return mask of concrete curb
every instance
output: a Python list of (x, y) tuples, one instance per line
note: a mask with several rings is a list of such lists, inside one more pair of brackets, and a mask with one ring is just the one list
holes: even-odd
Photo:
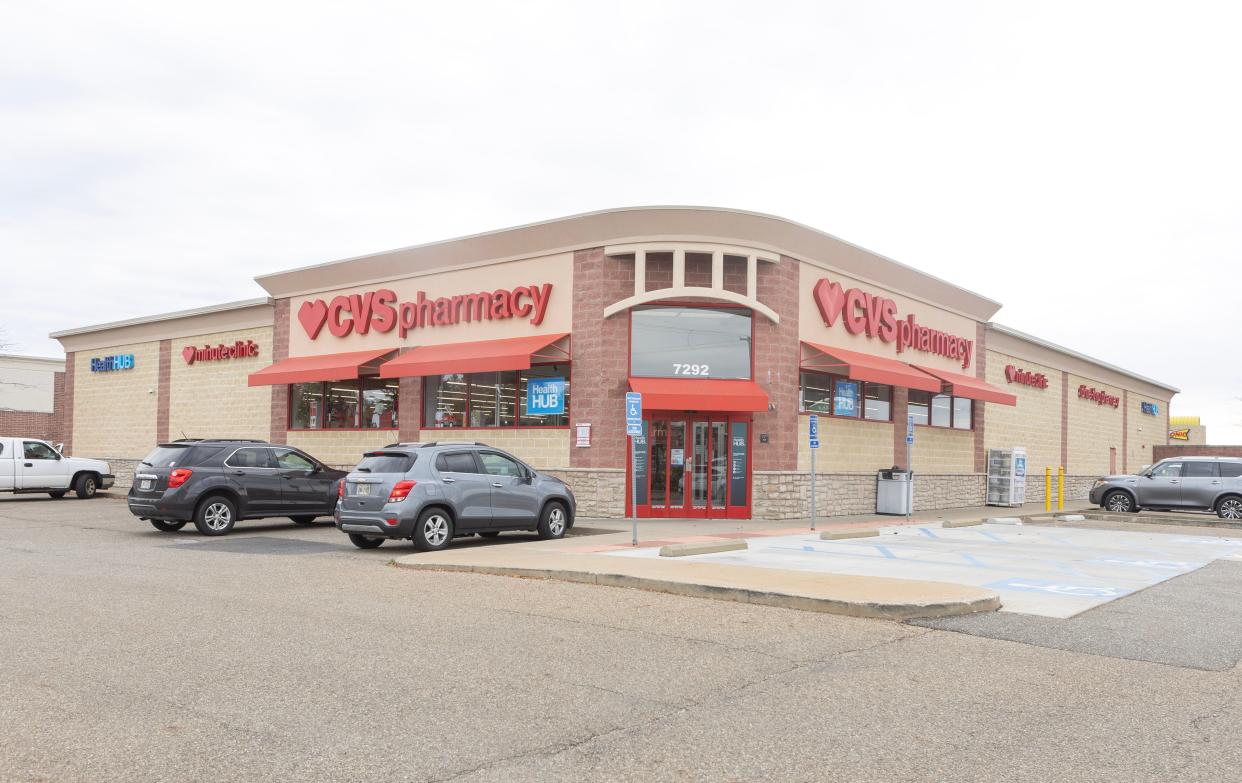
[(953, 520), (942, 522), (942, 528), (958, 528), (972, 526), (977, 526), (983, 524), (983, 520), (977, 520)]
[(880, 536), (879, 529), (862, 529), (860, 530), (826, 531), (821, 533), (819, 539), (828, 541)]
[(1017, 517), (991, 517), (986, 519), (987, 524), (1009, 525), (1020, 526), (1023, 524), (1022, 519)]
[(744, 588), (682, 582), (620, 574), (546, 568), (426, 562), (401, 562), (407, 558), (395, 560), (396, 567), (411, 570), (457, 572), (551, 580), (616, 587), (623, 587), (690, 597), (729, 601), (866, 618), (900, 621), (915, 619), (931, 619), (998, 610), (1001, 605), (999, 596), (994, 593), (972, 600), (927, 603), (863, 601), (851, 601), (790, 594)]
[(1087, 517), (1081, 514), (1063, 514), (1057, 516), (1056, 519), (1063, 522), (1079, 522), (1086, 521)]
[(696, 543), (674, 544), (662, 546), (659, 551), (659, 557), (679, 557), (739, 550), (744, 550), (749, 547), (745, 540), (740, 541), (731, 541)]

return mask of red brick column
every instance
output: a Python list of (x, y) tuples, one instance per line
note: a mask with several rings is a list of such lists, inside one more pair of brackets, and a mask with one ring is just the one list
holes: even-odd
[(1069, 373), (1062, 370), (1061, 423), (1060, 431), (1061, 445), (1061, 466), (1065, 467), (1068, 475), (1070, 469), (1068, 462), (1068, 421), (1069, 399)]
[[(798, 333), (800, 299), (799, 282), (799, 261), (783, 255), (778, 264), (759, 262), (756, 298), (773, 309), (780, 316), (780, 323), (774, 324), (758, 312), (754, 316), (754, 344), (755, 382), (768, 392), (770, 411), (755, 413), (751, 446), (752, 452), (752, 470), (796, 470), (798, 450), (798, 404), (800, 349)], [(764, 433), (768, 436), (768, 443), (759, 442)]]
[[(1129, 410), (1128, 391), (1123, 389), (1122, 394), (1122, 449), (1121, 472), (1128, 475), (1128, 416)], [(1167, 428), (1165, 432), (1167, 438)]]
[(74, 384), (75, 366), (75, 353), (69, 351), (66, 355), (66, 367), (63, 383), (63, 403), (61, 417), (61, 424), (62, 430), (61, 437), (65, 445), (64, 452), (71, 455), (73, 432)]
[(907, 445), (905, 441), (908, 412), (909, 390), (904, 387), (893, 387), (892, 411), (893, 427), (893, 464), (903, 469), (909, 469), (907, 462)]
[[(288, 385), (277, 384), (271, 387), (271, 405), (270, 442), (283, 444), (287, 442), (288, 414)], [(276, 362), (288, 358), (289, 344), (289, 324), (290, 302), (288, 298), (275, 300), (272, 346), (272, 361)]]
[(573, 448), (574, 427), (566, 431), (565, 437), (570, 439), (570, 466), (585, 468), (625, 468), (627, 448), (623, 417), (624, 397), (628, 389), (629, 326), (630, 320), (628, 311), (604, 319), (603, 310), (607, 306), (633, 294), (634, 269), (631, 261), (605, 258), (602, 247), (574, 252), (571, 352), (572, 362), (570, 400), (571, 424), (583, 422), (592, 424), (590, 448)]
[[(398, 397), (399, 425), (398, 440), (402, 442), (414, 442), (420, 440), (420, 425), (422, 417), (422, 399), (423, 377), (405, 377), (398, 380)], [(400, 353), (404, 353), (407, 349), (402, 349)]]
[(162, 443), (169, 440), (170, 393), (171, 377), (171, 341), (166, 339), (160, 341), (158, 359), (156, 415), (156, 441)]
[[(974, 448), (974, 473), (987, 473), (986, 436), (986, 421), (987, 403), (977, 400), (973, 404)], [(982, 380), (986, 380), (986, 364), (987, 360), (986, 345), (986, 329), (984, 323), (976, 323), (975, 361), (976, 377)]]

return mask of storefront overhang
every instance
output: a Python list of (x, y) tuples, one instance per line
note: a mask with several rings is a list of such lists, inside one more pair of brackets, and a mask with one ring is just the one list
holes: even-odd
[(389, 378), (529, 369), (533, 363), (569, 361), (568, 333), (549, 334), (430, 346), (419, 346), (380, 366), (380, 377)]
[(996, 387), (980, 379), (973, 377), (929, 367), (917, 365), (918, 369), (934, 377), (943, 383), (943, 388), (937, 390), (960, 397), (1012, 406), (1017, 406), (1017, 399), (1015, 395), (1007, 393)]
[(649, 410), (687, 410), (733, 412), (754, 412), (767, 411), (769, 407), (767, 394), (751, 380), (739, 380), (676, 378), (640, 378), (631, 376), (629, 380), (630, 390), (643, 394), (643, 408)]
[(258, 386), (354, 379), (367, 375), (375, 376), (383, 359), (396, 352), (391, 348), (288, 358), (248, 375), (248, 386)]
[(842, 375), (851, 379), (932, 392), (940, 392), (942, 382), (906, 363), (897, 360), (804, 341), (801, 344), (801, 365), (803, 369)]

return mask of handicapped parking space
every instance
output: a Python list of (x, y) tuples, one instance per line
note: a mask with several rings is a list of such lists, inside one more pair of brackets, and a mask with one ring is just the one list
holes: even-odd
[[(932, 525), (883, 528), (879, 537), (824, 541), (813, 533), (748, 540), (748, 550), (691, 556), (677, 560), (779, 569), (945, 582), (985, 587), (996, 591), (1002, 599), (1001, 611), (1066, 618), (1179, 575), (1194, 571), (1217, 559), (1242, 559), (1242, 537), (1227, 538), (1075, 528), (984, 524), (979, 526), (948, 529)], [(655, 548), (609, 553), (614, 556), (659, 557)]]

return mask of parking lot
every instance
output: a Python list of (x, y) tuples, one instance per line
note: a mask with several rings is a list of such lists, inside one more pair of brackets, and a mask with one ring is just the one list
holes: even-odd
[(395, 569), (387, 561), (408, 548), (357, 551), (332, 527), (244, 523), (229, 537), (208, 540), (188, 529), (165, 535), (134, 519), (117, 499), (78, 501), (22, 497), (0, 499), (0, 781), (284, 780), (537, 781), (625, 780), (1092, 781), (1234, 780), (1242, 759), (1239, 654), (1242, 565), (1222, 560), (1065, 620), (1013, 613), (904, 624), (579, 584)]
[[(1181, 533), (1102, 530), (1082, 525), (1053, 527), (991, 524), (951, 529), (935, 525), (881, 527), (880, 536), (826, 542), (814, 534), (749, 539), (749, 549), (679, 558), (680, 562), (708, 562), (778, 569), (949, 582), (990, 588), (1002, 596), (1002, 611), (1061, 618), (1066, 618), (1179, 575), (1194, 571), (1217, 559), (1242, 561), (1242, 538)], [(658, 546), (608, 554), (621, 557), (659, 557)]]

